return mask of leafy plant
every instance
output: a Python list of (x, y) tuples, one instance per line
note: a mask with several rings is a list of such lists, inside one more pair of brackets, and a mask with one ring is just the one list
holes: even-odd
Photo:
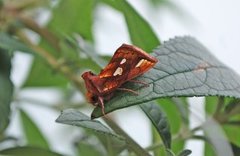
[[(60, 110), (64, 109), (56, 120), (56, 122), (73, 126), (80, 127), (82, 137), (77, 138), (72, 144), (75, 155), (133, 155), (144, 156), (153, 154), (157, 156), (163, 155), (176, 156), (184, 156), (191, 155), (191, 149), (184, 149), (184, 145), (188, 139), (199, 139), (205, 143), (205, 155), (230, 155), (239, 155), (240, 141), (240, 133), (239, 129), (240, 121), (240, 77), (232, 70), (218, 60), (200, 43), (194, 38), (189, 36), (177, 37), (162, 43), (152, 29), (150, 24), (125, 0), (87, 0), (73, 0), (67, 1), (61, 0), (53, 1), (24, 0), (20, 2), (16, 0), (2, 0), (0, 4), (0, 121), (0, 154), (13, 155), (65, 155), (53, 150), (44, 134), (21, 104), (26, 100), (19, 95), (26, 89), (32, 87), (44, 88), (52, 87), (59, 91), (63, 97), (60, 103), (46, 105), (48, 109), (60, 113)], [(159, 60), (158, 64), (146, 74), (136, 79), (149, 83), (149, 88), (130, 83), (123, 84), (128, 88), (132, 88), (140, 94), (137, 96), (121, 92), (117, 92), (115, 96), (105, 104), (105, 112), (108, 113), (135, 105), (139, 106), (152, 123), (152, 132), (153, 142), (149, 147), (143, 148), (121, 128), (111, 116), (103, 116), (100, 108), (96, 106), (90, 117), (81, 112), (83, 108), (88, 108), (89, 104), (83, 99), (76, 104), (72, 98), (72, 93), (85, 94), (84, 82), (80, 77), (81, 73), (87, 69), (98, 72), (104, 67), (110, 58), (99, 54), (95, 49), (93, 26), (96, 20), (94, 16), (95, 12), (101, 4), (109, 7), (123, 15), (132, 44), (136, 45), (149, 52)], [(33, 57), (33, 61), (24, 84), (18, 88), (14, 87), (10, 77), (12, 57), (19, 51), (23, 52)], [(187, 97), (200, 96), (205, 97), (205, 104), (208, 117), (202, 124), (193, 129), (189, 128), (189, 114)], [(10, 136), (6, 132), (11, 120), (10, 115), (19, 112), (24, 135), (24, 139)], [(35, 18), (40, 8), (48, 11), (52, 15), (46, 26), (41, 26)], [(26, 32), (26, 30), (33, 32), (41, 38), (38, 43), (34, 43)], [(165, 0), (151, 0), (153, 4), (168, 7), (170, 3)], [(30, 103), (44, 105), (43, 101), (33, 101), (29, 98)], [(6, 141), (11, 141), (11, 146), (3, 146)], [(196, 135), (199, 130), (205, 131), (203, 135)], [(96, 120), (100, 116), (104, 121)], [(221, 134), (226, 133), (226, 138)], [(69, 87), (70, 83), (74, 88)]]

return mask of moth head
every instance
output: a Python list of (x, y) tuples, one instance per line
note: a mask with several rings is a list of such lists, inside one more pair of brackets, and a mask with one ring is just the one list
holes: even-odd
[(82, 77), (84, 80), (87, 91), (86, 97), (88, 102), (94, 104), (94, 105), (96, 104), (98, 99), (97, 96), (98, 98), (97, 94), (98, 92), (94, 82), (94, 77), (96, 80), (96, 75), (90, 71), (84, 73), (83, 72)]
[(90, 71), (86, 72), (82, 74), (82, 78), (84, 79), (87, 90), (92, 93), (98, 95), (101, 91), (101, 87), (103, 86), (101, 86), (103, 83), (101, 79), (100, 79), (98, 75), (96, 75)]
[(90, 71), (86, 71), (88, 72), (84, 72), (82, 75), (82, 77), (86, 82), (86, 80), (91, 78), (93, 76), (97, 76), (95, 74)]
[(84, 79), (86, 87), (88, 91), (92, 92), (93, 89), (94, 91), (95, 86), (94, 85), (93, 78), (97, 76), (96, 75), (90, 71), (86, 72), (85, 71), (82, 75), (83, 80)]

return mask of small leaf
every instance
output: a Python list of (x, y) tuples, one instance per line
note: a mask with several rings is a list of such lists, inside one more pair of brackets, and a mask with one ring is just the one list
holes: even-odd
[[(53, 17), (49, 24), (49, 28), (58, 34), (60, 33), (66, 35), (71, 35), (74, 33), (78, 33), (85, 39), (89, 41), (93, 40), (92, 30), (93, 22), (93, 11), (95, 7), (95, 0), (75, 0), (67, 1), (63, 0), (65, 1), (60, 1), (60, 2), (53, 11)], [(64, 12), (64, 14), (63, 15), (63, 10), (68, 10)]]
[[(240, 98), (240, 77), (232, 70), (224, 65), (208, 52), (208, 50), (195, 39), (191, 37), (176, 37), (176, 38), (164, 43), (165, 44), (154, 50), (153, 56), (154, 56), (160, 61), (148, 72), (137, 79), (143, 81), (149, 84), (149, 87), (145, 87), (128, 83), (123, 87), (132, 89), (138, 92), (138, 96), (127, 93), (117, 92), (113, 98), (105, 104), (105, 114), (118, 109), (147, 102), (158, 98), (167, 97), (173, 97), (186, 96), (190, 97), (195, 96), (219, 96)], [(102, 116), (101, 110), (97, 106), (92, 114), (92, 118)]]
[(181, 116), (181, 118), (184, 124), (188, 125), (189, 121), (188, 114), (189, 116), (189, 112), (187, 111), (189, 111), (188, 107), (187, 98), (176, 98), (175, 97), (171, 98), (171, 99), (178, 109)]
[(24, 147), (15, 147), (2, 150), (0, 152), (1, 155), (6, 155), (23, 156), (62, 156), (62, 155), (48, 150), (36, 147), (22, 146)]
[(190, 150), (186, 149), (182, 151), (176, 156), (187, 156), (191, 154), (193, 152)]
[(4, 49), (8, 51), (18, 51), (30, 53), (34, 53), (33, 50), (28, 47), (24, 44), (20, 42), (20, 41), (15, 38), (14, 38), (6, 33), (0, 32), (0, 48)]
[(71, 40), (68, 41), (70, 42), (75, 46), (78, 51), (84, 53), (90, 60), (91, 58), (93, 62), (96, 62), (92, 65), (96, 66), (100, 66), (99, 67), (103, 68), (105, 67), (107, 63), (104, 59), (99, 56), (91, 44), (85, 41), (84, 41), (82, 37), (78, 35), (75, 35), (75, 39)]
[(240, 114), (240, 99), (235, 99), (231, 101), (225, 108), (225, 113), (232, 115), (239, 114)]
[(213, 114), (216, 110), (217, 105), (218, 101), (218, 97), (205, 97), (205, 107), (206, 113), (210, 115), (211, 114)]
[(55, 71), (50, 67), (45, 64), (44, 60), (43, 60), (40, 58), (35, 58), (34, 60), (27, 78), (23, 85), (23, 87), (59, 87), (63, 88), (66, 87), (67, 83), (67, 79)]
[(0, 48), (0, 133), (1, 135), (7, 126), (8, 126), (9, 122), (10, 108), (10, 104), (12, 99), (13, 91), (13, 85), (10, 79), (11, 63), (11, 59), (9, 55), (9, 53), (7, 53), (7, 51)]
[[(129, 33), (131, 39), (134, 45), (135, 45), (143, 49), (148, 52), (149, 52), (154, 48), (160, 44), (160, 42), (157, 37), (155, 33), (153, 31), (151, 27), (145, 19), (141, 16), (138, 13), (126, 0), (114, 0), (116, 1), (108, 0), (102, 0), (102, 1), (116, 9), (123, 13), (123, 14), (125, 18)], [(146, 38), (147, 36), (147, 40)]]
[(167, 156), (176, 156), (172, 150), (170, 149), (166, 149), (166, 152)]
[(164, 144), (166, 148), (171, 148), (171, 138), (170, 127), (167, 120), (165, 113), (161, 110), (160, 106), (155, 103), (151, 102), (152, 103), (148, 102), (150, 103), (145, 103), (140, 105), (141, 108), (149, 118), (158, 132), (161, 137)]
[(123, 138), (115, 134), (108, 128), (100, 122), (96, 120), (91, 120), (89, 117), (82, 113), (78, 111), (71, 109), (67, 109), (69, 110), (64, 110), (61, 114), (57, 119), (56, 122), (71, 125), (86, 128), (93, 131), (107, 135), (119, 138), (121, 141), (122, 139)]
[[(171, 125), (171, 135), (178, 134), (179, 131), (181, 131), (182, 124), (183, 122), (181, 116), (182, 116), (178, 108), (175, 104), (172, 99), (168, 98), (160, 98), (162, 99), (158, 99), (157, 101), (161, 108), (166, 114), (168, 118), (169, 125)], [(184, 148), (185, 140), (173, 140), (171, 145), (171, 149), (174, 153), (178, 152)], [(164, 155), (165, 151), (162, 151), (162, 155)]]
[(215, 150), (213, 146), (209, 143), (208, 142), (204, 142), (204, 156), (217, 156), (215, 152)]
[[(144, 20), (142, 16), (139, 15), (127, 1), (123, 0), (119, 0), (121, 9), (125, 17), (126, 22), (128, 27), (129, 33), (132, 41), (135, 45), (140, 47), (149, 52), (158, 45), (160, 45), (160, 43), (157, 37), (148, 23)], [(147, 39), (145, 38), (147, 35)]]
[(225, 134), (228, 139), (228, 141), (229, 141), (238, 146), (240, 146), (240, 138), (239, 140), (240, 136), (240, 127), (239, 125), (235, 126), (227, 125), (223, 125), (223, 127), (222, 127), (225, 133)]
[(82, 142), (77, 143), (77, 151), (79, 156), (103, 156), (104, 154), (102, 152), (102, 150), (101, 152), (97, 146), (99, 145), (87, 143), (82, 141)]
[(22, 110), (20, 110), (20, 116), (21, 118), (23, 131), (26, 137), (27, 141), (27, 145), (35, 146), (36, 147), (40, 147), (45, 149), (49, 149), (49, 146), (47, 141), (37, 126), (27, 114)]

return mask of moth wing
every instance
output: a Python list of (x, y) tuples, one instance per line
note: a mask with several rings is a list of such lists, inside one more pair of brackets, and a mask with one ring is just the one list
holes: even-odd
[(99, 78), (104, 80), (104, 85), (102, 88), (103, 91), (109, 91), (119, 87), (120, 86), (125, 82), (138, 76), (142, 74), (154, 66), (157, 61), (157, 60), (139, 48), (136, 47), (131, 45), (123, 44), (122, 46), (117, 49), (109, 63), (100, 73), (98, 76), (99, 76)]
[(122, 75), (126, 75), (130, 69), (131, 63), (131, 62), (134, 58), (135, 57), (130, 57), (128, 56), (130, 51), (129, 50), (128, 46), (131, 46), (129, 45), (123, 44), (122, 46), (117, 49), (112, 58), (106, 67), (102, 70), (98, 76), (101, 78), (116, 77), (120, 76), (123, 77), (125, 77)]
[(138, 58), (137, 61), (136, 65), (135, 63), (134, 65), (130, 71), (129, 71), (128, 75), (127, 80), (130, 80), (134, 78), (143, 74), (153, 67), (157, 62), (157, 60), (150, 60), (147, 58)]

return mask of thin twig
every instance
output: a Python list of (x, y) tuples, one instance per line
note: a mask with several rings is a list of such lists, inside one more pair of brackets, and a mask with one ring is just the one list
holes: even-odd
[(217, 107), (213, 115), (215, 117), (219, 116), (218, 115), (221, 111), (224, 105), (224, 97), (219, 97), (218, 100)]
[(129, 150), (131, 150), (139, 156), (150, 156), (150, 154), (145, 150), (137, 143), (123, 130), (114, 122), (110, 119), (106, 117), (103, 117), (104, 121), (118, 134), (122, 136), (126, 139), (127, 147), (128, 145)]

